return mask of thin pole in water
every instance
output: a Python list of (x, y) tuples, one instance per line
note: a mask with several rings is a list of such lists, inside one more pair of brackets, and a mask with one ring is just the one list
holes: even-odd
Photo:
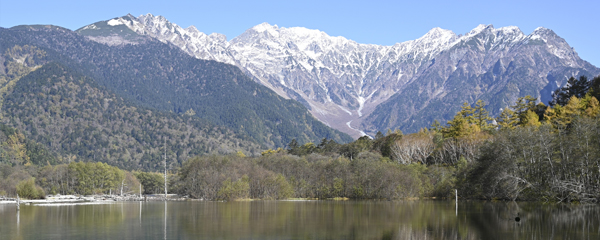
[(20, 211), (20, 199), (18, 193), (17, 195), (17, 201), (16, 199), (17, 205), (17, 211)]
[(164, 155), (164, 182), (165, 198), (165, 202), (167, 198), (167, 173), (166, 156), (166, 137), (164, 140), (164, 146), (165, 150)]
[(164, 205), (164, 211), (165, 209), (164, 216), (164, 239), (166, 240), (167, 238), (167, 232), (166, 234), (167, 228), (167, 203), (165, 200)]
[(455, 207), (456, 205), (455, 209), (456, 213), (455, 213), (457, 217), (458, 209), (458, 198), (457, 189), (455, 189)]

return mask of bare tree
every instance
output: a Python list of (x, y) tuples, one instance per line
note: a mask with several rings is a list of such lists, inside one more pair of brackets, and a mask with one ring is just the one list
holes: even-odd
[(401, 139), (396, 141), (392, 148), (393, 155), (396, 160), (397, 161), (402, 164), (407, 164), (415, 162), (426, 164), (428, 159), (431, 155), (435, 149), (435, 145), (433, 141), (433, 134), (429, 132), (418, 132), (420, 133), (410, 134), (405, 136)]

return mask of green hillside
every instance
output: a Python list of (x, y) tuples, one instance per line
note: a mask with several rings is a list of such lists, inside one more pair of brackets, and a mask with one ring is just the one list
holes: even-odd
[(241, 150), (249, 154), (256, 154), (261, 148), (259, 144), (246, 140), (223, 127), (218, 127), (198, 118), (170, 113), (166, 113), (141, 107), (137, 107), (126, 100), (98, 85), (91, 79), (55, 62), (51, 62), (24, 76), (15, 84), (11, 92), (5, 96), (2, 110), (3, 122), (24, 132), (27, 137), (43, 145), (62, 156), (75, 156), (81, 160), (89, 160), (105, 162), (125, 169), (161, 169), (165, 143), (171, 164), (175, 166), (193, 156), (209, 153), (220, 154), (231, 154)]

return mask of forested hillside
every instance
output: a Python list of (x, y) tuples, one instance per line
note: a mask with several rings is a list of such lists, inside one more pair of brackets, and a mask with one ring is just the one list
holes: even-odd
[(492, 199), (555, 202), (600, 202), (600, 161), (600, 103), (597, 99), (600, 95), (600, 76), (590, 81), (585, 77), (571, 78), (568, 85), (557, 90), (550, 108), (541, 103), (537, 104), (535, 98), (528, 96), (520, 98), (495, 119), (490, 116), (485, 103), (479, 100), (475, 105), (464, 104), (451, 120), (443, 125), (435, 120), (430, 128), (423, 128), (419, 132), (405, 135), (400, 132), (378, 133), (375, 139), (364, 137), (346, 145), (323, 141), (317, 145), (310, 143), (300, 145), (291, 142), (288, 150), (281, 149), (264, 151), (262, 157), (253, 159), (230, 157), (204, 157), (192, 159), (184, 164), (178, 175), (177, 191), (191, 196), (208, 199), (269, 198), (279, 199), (288, 197), (393, 199), (415, 197), (453, 198), (457, 188), (459, 197), (465, 199)]
[(30, 138), (46, 146), (51, 150), (62, 155), (73, 155), (84, 160), (106, 162), (124, 169), (161, 169), (164, 150), (166, 143), (170, 165), (177, 166), (191, 156), (209, 153), (220, 154), (228, 154), (243, 151), (250, 154), (260, 149), (260, 145), (235, 134), (226, 128), (214, 126), (206, 121), (190, 116), (167, 113), (136, 106), (99, 86), (89, 78), (57, 63), (49, 63), (19, 79), (11, 93), (5, 96), (2, 112), (5, 117), (4, 122), (22, 131)]
[[(399, 199), (420, 197), (453, 198), (456, 188), (461, 199), (492, 199), (555, 202), (600, 202), (599, 152), (597, 147), (600, 142), (600, 104), (597, 99), (600, 88), (600, 76), (591, 81), (583, 78), (569, 80), (569, 85), (556, 91), (551, 107), (536, 103), (536, 99), (529, 96), (521, 98), (494, 120), (490, 117), (483, 101), (479, 101), (473, 106), (465, 104), (452, 120), (443, 125), (435, 121), (430, 128), (406, 135), (399, 132), (378, 133), (374, 140), (364, 136), (351, 143), (341, 144), (325, 139), (318, 144), (290, 142), (288, 149), (272, 149), (262, 152), (260, 157), (247, 157), (243, 155), (205, 156), (191, 158), (169, 176), (169, 192), (207, 200), (266, 199), (306, 198)], [(143, 186), (146, 193), (161, 192), (164, 183), (159, 173), (128, 172), (100, 163), (73, 162), (66, 164), (39, 166), (40, 162), (47, 161), (52, 164), (66, 161), (44, 154), (44, 147), (30, 148), (35, 142), (27, 139), (17, 130), (1, 125), (0, 137), (2, 157), (0, 165), (0, 195), (6, 194), (10, 196), (29, 188), (35, 193), (32, 197), (40, 197), (40, 193), (106, 193), (119, 187), (119, 181), (126, 181), (128, 186)]]
[(234, 66), (212, 61), (199, 60), (189, 56), (176, 47), (155, 40), (149, 39), (126, 45), (110, 46), (91, 41), (69, 30), (50, 26), (21, 26), (9, 29), (1, 29), (3, 51), (17, 45), (35, 46), (47, 52), (47, 61), (57, 61), (93, 79), (100, 85), (135, 104), (164, 112), (172, 112), (201, 118), (215, 124), (227, 127), (242, 135), (246, 135), (262, 145), (270, 147), (280, 147), (294, 139), (303, 142), (317, 141), (323, 138), (329, 138), (341, 142), (351, 141), (349, 136), (328, 127), (314, 118), (304, 106), (292, 100), (286, 100), (267, 88), (254, 82)]

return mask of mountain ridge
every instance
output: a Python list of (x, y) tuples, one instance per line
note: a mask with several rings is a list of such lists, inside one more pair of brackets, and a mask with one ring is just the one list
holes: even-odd
[[(137, 33), (171, 43), (196, 58), (220, 61), (238, 66), (247, 74), (284, 97), (299, 101), (309, 108), (315, 117), (333, 127), (358, 137), (363, 129), (372, 136), (377, 131), (384, 131), (388, 128), (412, 131), (418, 130), (403, 123), (381, 126), (368, 120), (381, 117), (382, 111), (376, 111), (377, 116), (370, 116), (379, 105), (410, 88), (410, 84), (423, 84), (429, 68), (435, 66), (436, 58), (444, 58), (443, 54), (453, 52), (445, 68), (437, 67), (437, 74), (444, 77), (443, 81), (439, 81), (426, 91), (439, 92), (421, 100), (428, 102), (439, 100), (450, 93), (446, 87), (438, 87), (447, 83), (451, 73), (461, 68), (460, 64), (468, 63), (468, 71), (463, 67), (464, 80), (488, 73), (499, 60), (504, 68), (519, 57), (514, 52), (526, 49), (534, 52), (528, 52), (530, 60), (520, 59), (518, 64), (547, 65), (541, 61), (552, 61), (552, 67), (557, 68), (564, 66), (579, 70), (564, 73), (561, 77), (553, 77), (557, 87), (563, 84), (569, 76), (564, 75), (585, 72), (599, 74), (600, 70), (579, 58), (576, 52), (561, 38), (551, 30), (540, 27), (527, 36), (516, 26), (496, 28), (491, 25), (480, 25), (462, 36), (449, 30), (433, 28), (420, 38), (388, 46), (361, 44), (343, 37), (332, 37), (321, 31), (298, 27), (286, 28), (263, 23), (253, 27), (228, 42), (225, 36), (217, 34), (206, 35), (191, 27), (184, 29), (162, 17), (149, 14), (136, 18), (130, 15), (109, 20), (121, 21)], [(533, 73), (518, 73), (524, 81), (550, 81), (547, 76), (551, 70), (532, 67)], [(387, 109), (388, 112), (398, 111), (405, 121), (424, 109), (398, 105), (395, 109)], [(532, 93), (535, 98), (547, 99), (549, 94), (545, 86)], [(447, 120), (448, 110), (426, 117)], [(483, 93), (502, 87), (487, 88), (495, 85), (491, 82), (484, 86), (478, 86)], [(516, 100), (520, 91), (510, 92), (510, 100)], [(530, 48), (529, 45), (543, 45), (547, 48)], [(510, 101), (502, 99), (502, 104), (507, 105)], [(532, 59), (537, 55), (542, 56), (540, 60)], [(463, 103), (453, 102), (457, 107)], [(429, 123), (421, 123), (421, 128)]]
[[(67, 29), (42, 28), (25, 27), (17, 29), (2, 29), (2, 48), (17, 45), (27, 45), (39, 47), (52, 54), (54, 60), (83, 73), (122, 97), (140, 106), (176, 114), (196, 116), (205, 119), (214, 124), (230, 129), (238, 134), (250, 137), (264, 148), (283, 147), (294, 138), (299, 142), (317, 142), (324, 138), (333, 139), (339, 142), (346, 142), (352, 140), (349, 136), (328, 127), (316, 119), (300, 104), (294, 101), (285, 99), (249, 78), (239, 68), (224, 63), (190, 57), (172, 44), (166, 44), (148, 37), (139, 37), (139, 42), (113, 45), (99, 43)], [(112, 35), (116, 32), (105, 31)]]

